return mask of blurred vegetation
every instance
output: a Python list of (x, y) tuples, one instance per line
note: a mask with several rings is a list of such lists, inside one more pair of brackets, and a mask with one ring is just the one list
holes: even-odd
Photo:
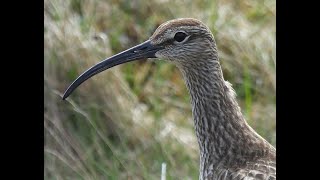
[(199, 159), (198, 145), (195, 136), (188, 93), (178, 69), (166, 62), (145, 60), (118, 66), (102, 73), (85, 82), (65, 101), (61, 101), (61, 96), (70, 83), (85, 70), (103, 59), (146, 40), (160, 24), (168, 20), (180, 17), (193, 17), (201, 20), (209, 26), (215, 36), (225, 79), (232, 83), (237, 93), (237, 98), (249, 124), (261, 135), (275, 146), (276, 140), (276, 119), (275, 40), (275, 19), (276, 13), (275, 0), (245, 0), (241, 1), (225, 0), (212, 1), (188, 0), (152, 0), (148, 1), (136, 0), (111, 0), (107, 1), (91, 0), (44, 0), (44, 109), (44, 152), (44, 179), (160, 179), (162, 162), (167, 163), (167, 179), (198, 179)]

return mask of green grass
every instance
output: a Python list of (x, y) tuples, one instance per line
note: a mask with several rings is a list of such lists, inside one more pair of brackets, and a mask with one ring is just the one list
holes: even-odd
[(61, 101), (61, 95), (71, 82), (82, 72), (103, 59), (146, 40), (161, 23), (174, 18), (183, 17), (193, 17), (201, 20), (209, 26), (215, 36), (225, 79), (232, 83), (237, 95), (237, 99), (248, 122), (256, 131), (274, 145), (276, 144), (275, 63), (275, 0), (257, 1), (252, 0), (242, 1), (202, 1), (198, 0), (192, 1), (126, 1), (71, 0), (69, 1), (57, 0), (52, 1), (44, 0), (44, 90), (44, 138), (44, 179), (160, 179), (162, 162), (167, 163), (167, 179), (198, 179), (199, 158), (198, 146), (194, 132), (189, 95), (179, 71), (171, 64), (159, 60), (134, 62), (113, 68), (94, 77), (84, 83), (65, 101)]

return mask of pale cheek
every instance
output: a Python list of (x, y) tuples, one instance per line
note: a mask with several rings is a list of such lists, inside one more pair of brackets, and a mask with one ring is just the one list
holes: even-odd
[(158, 51), (158, 52), (155, 53), (155, 56), (158, 58), (164, 58), (163, 54), (162, 53)]
[(172, 56), (169, 55), (171, 54), (167, 52), (163, 52), (159, 51), (155, 53), (155, 55), (157, 58), (161, 58), (161, 59), (173, 61), (174, 60)]
[(161, 58), (165, 59), (170, 58), (170, 53), (167, 52), (169, 51), (159, 51), (155, 53), (155, 55), (157, 58)]

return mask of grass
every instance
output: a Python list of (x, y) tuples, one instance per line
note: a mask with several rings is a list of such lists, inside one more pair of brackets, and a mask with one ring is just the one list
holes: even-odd
[(101, 60), (147, 39), (159, 24), (170, 19), (181, 17), (193, 17), (201, 20), (209, 26), (215, 36), (225, 79), (232, 83), (237, 93), (237, 99), (248, 122), (256, 131), (275, 146), (276, 140), (276, 118), (275, 43), (275, 0), (260, 0), (232, 1), (228, 0), (208, 1), (155, 1), (133, 1), (121, 0), (117, 1), (75, 0), (66, 1), (60, 0), (44, 0), (44, 7), (44, 123), (44, 153), (44, 179), (161, 179), (161, 164), (166, 163), (167, 179), (197, 179), (199, 166), (198, 145), (194, 134), (190, 103), (190, 99), (179, 71), (171, 64), (161, 61), (146, 61), (134, 62), (113, 68), (94, 77), (80, 86), (66, 101), (61, 101), (61, 95), (69, 84), (81, 73)]

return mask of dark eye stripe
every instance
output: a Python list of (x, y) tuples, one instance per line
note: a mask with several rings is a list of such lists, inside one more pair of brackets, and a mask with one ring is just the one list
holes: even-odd
[(158, 45), (164, 46), (171, 45), (172, 45), (174, 41), (173, 39), (169, 39), (165, 41)]
[(182, 32), (177, 32), (174, 37), (174, 40), (178, 42), (182, 42), (187, 36), (188, 35)]

